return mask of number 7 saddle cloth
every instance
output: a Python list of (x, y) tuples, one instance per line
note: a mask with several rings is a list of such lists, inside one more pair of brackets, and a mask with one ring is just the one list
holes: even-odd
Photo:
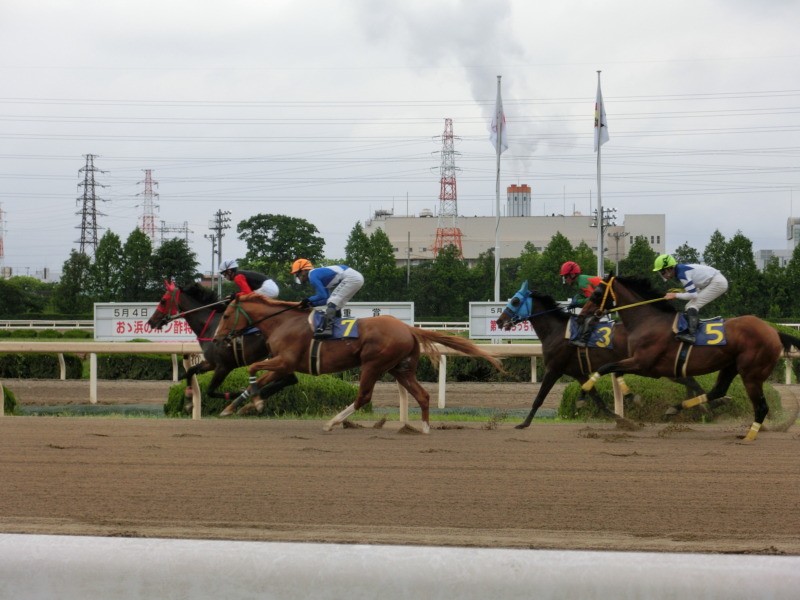
[[(330, 339), (359, 338), (358, 325), (358, 319), (352, 318), (336, 318), (334, 322), (333, 333)], [(309, 315), (309, 325), (313, 331), (317, 329), (321, 323), (324, 315), (323, 311), (312, 311)]]

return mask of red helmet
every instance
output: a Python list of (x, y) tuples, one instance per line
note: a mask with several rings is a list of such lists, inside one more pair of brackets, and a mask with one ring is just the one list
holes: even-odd
[(570, 274), (580, 274), (581, 270), (578, 264), (572, 261), (568, 261), (563, 263), (560, 271), (560, 275), (563, 276)]

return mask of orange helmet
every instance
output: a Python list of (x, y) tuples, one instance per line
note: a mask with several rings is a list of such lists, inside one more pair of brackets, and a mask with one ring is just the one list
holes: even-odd
[(292, 265), (290, 273), (293, 275), (305, 270), (310, 270), (313, 268), (312, 264), (308, 259), (301, 258), (294, 261)]
[(570, 274), (580, 274), (581, 270), (578, 264), (572, 261), (568, 261), (563, 263), (560, 271), (560, 275), (563, 276)]

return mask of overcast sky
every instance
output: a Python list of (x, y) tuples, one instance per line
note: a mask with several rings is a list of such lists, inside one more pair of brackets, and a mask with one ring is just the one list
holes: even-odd
[(501, 75), (510, 149), (502, 155), (501, 190), (513, 183), (529, 184), (533, 191), (533, 215), (591, 212), (596, 206), (596, 159), (592, 142), (597, 70), (601, 70), (610, 139), (601, 149), (603, 206), (616, 209), (620, 225), (627, 213), (665, 213), (667, 251), (686, 243), (702, 252), (715, 228), (728, 238), (740, 230), (758, 248), (786, 248), (786, 219), (800, 214), (800, 49), (796, 46), (800, 1), (681, 0), (665, 3), (630, 0), (538, 2), (526, 0), (281, 1), (135, 0), (4, 0), (0, 5), (0, 197), (3, 212), (5, 265), (31, 276), (46, 267), (57, 273), (80, 238), (81, 172), (87, 154), (96, 155), (100, 226), (125, 238), (142, 222), (145, 169), (151, 169), (158, 195), (156, 221), (174, 229), (188, 223), (191, 244), (206, 272), (211, 266), (210, 222), (216, 210), (230, 210), (232, 227), (223, 238), (223, 259), (243, 256), (245, 247), (236, 234), (235, 224), (258, 213), (279, 213), (310, 220), (326, 240), (326, 256), (340, 259), (353, 224), (368, 219), (376, 209), (394, 209), (396, 215), (438, 209), (440, 149), (445, 117), (454, 121), (459, 214), (494, 216), (495, 156), (487, 131), (496, 95), (497, 75)]

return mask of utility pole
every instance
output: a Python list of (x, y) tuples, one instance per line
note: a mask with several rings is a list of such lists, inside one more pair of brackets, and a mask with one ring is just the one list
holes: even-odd
[(211, 241), (211, 283), (213, 288), (213, 278), (215, 271), (215, 260), (217, 239), (217, 235), (213, 233), (211, 234), (204, 234), (205, 238)]
[[(222, 251), (222, 239), (225, 235), (224, 231), (230, 228), (230, 217), (229, 219), (230, 211), (224, 211), (220, 209), (214, 215), (214, 220), (209, 222), (209, 229), (213, 231), (216, 236), (218, 264), (221, 263)], [(218, 278), (217, 292), (220, 296), (222, 292), (222, 283), (221, 278)], [(212, 279), (214, 274), (212, 270)]]
[(607, 236), (614, 238), (616, 247), (615, 251), (615, 255), (616, 275), (619, 276), (619, 240), (624, 238), (631, 234), (628, 232), (609, 232)]
[(83, 194), (76, 199), (77, 203), (82, 203), (82, 209), (75, 214), (82, 216), (82, 224), (78, 227), (81, 231), (81, 238), (75, 242), (80, 244), (79, 250), (82, 254), (86, 254), (87, 246), (91, 246), (93, 252), (97, 249), (98, 241), (98, 230), (97, 217), (106, 215), (97, 211), (96, 206), (97, 201), (106, 201), (96, 196), (96, 188), (105, 186), (98, 183), (95, 178), (95, 173), (105, 173), (94, 166), (93, 161), (96, 155), (88, 154), (84, 155), (87, 162), (83, 168), (79, 169), (79, 173), (83, 173), (85, 179), (77, 186), (83, 188)]
[(604, 264), (600, 264), (601, 257), (603, 257), (604, 249), (605, 231), (610, 226), (615, 225), (616, 211), (615, 207), (607, 209), (603, 208), (601, 210), (602, 215), (598, 215), (598, 211), (594, 210), (594, 220), (590, 226), (591, 227), (599, 227), (598, 236), (598, 275), (602, 277), (604, 276)]

